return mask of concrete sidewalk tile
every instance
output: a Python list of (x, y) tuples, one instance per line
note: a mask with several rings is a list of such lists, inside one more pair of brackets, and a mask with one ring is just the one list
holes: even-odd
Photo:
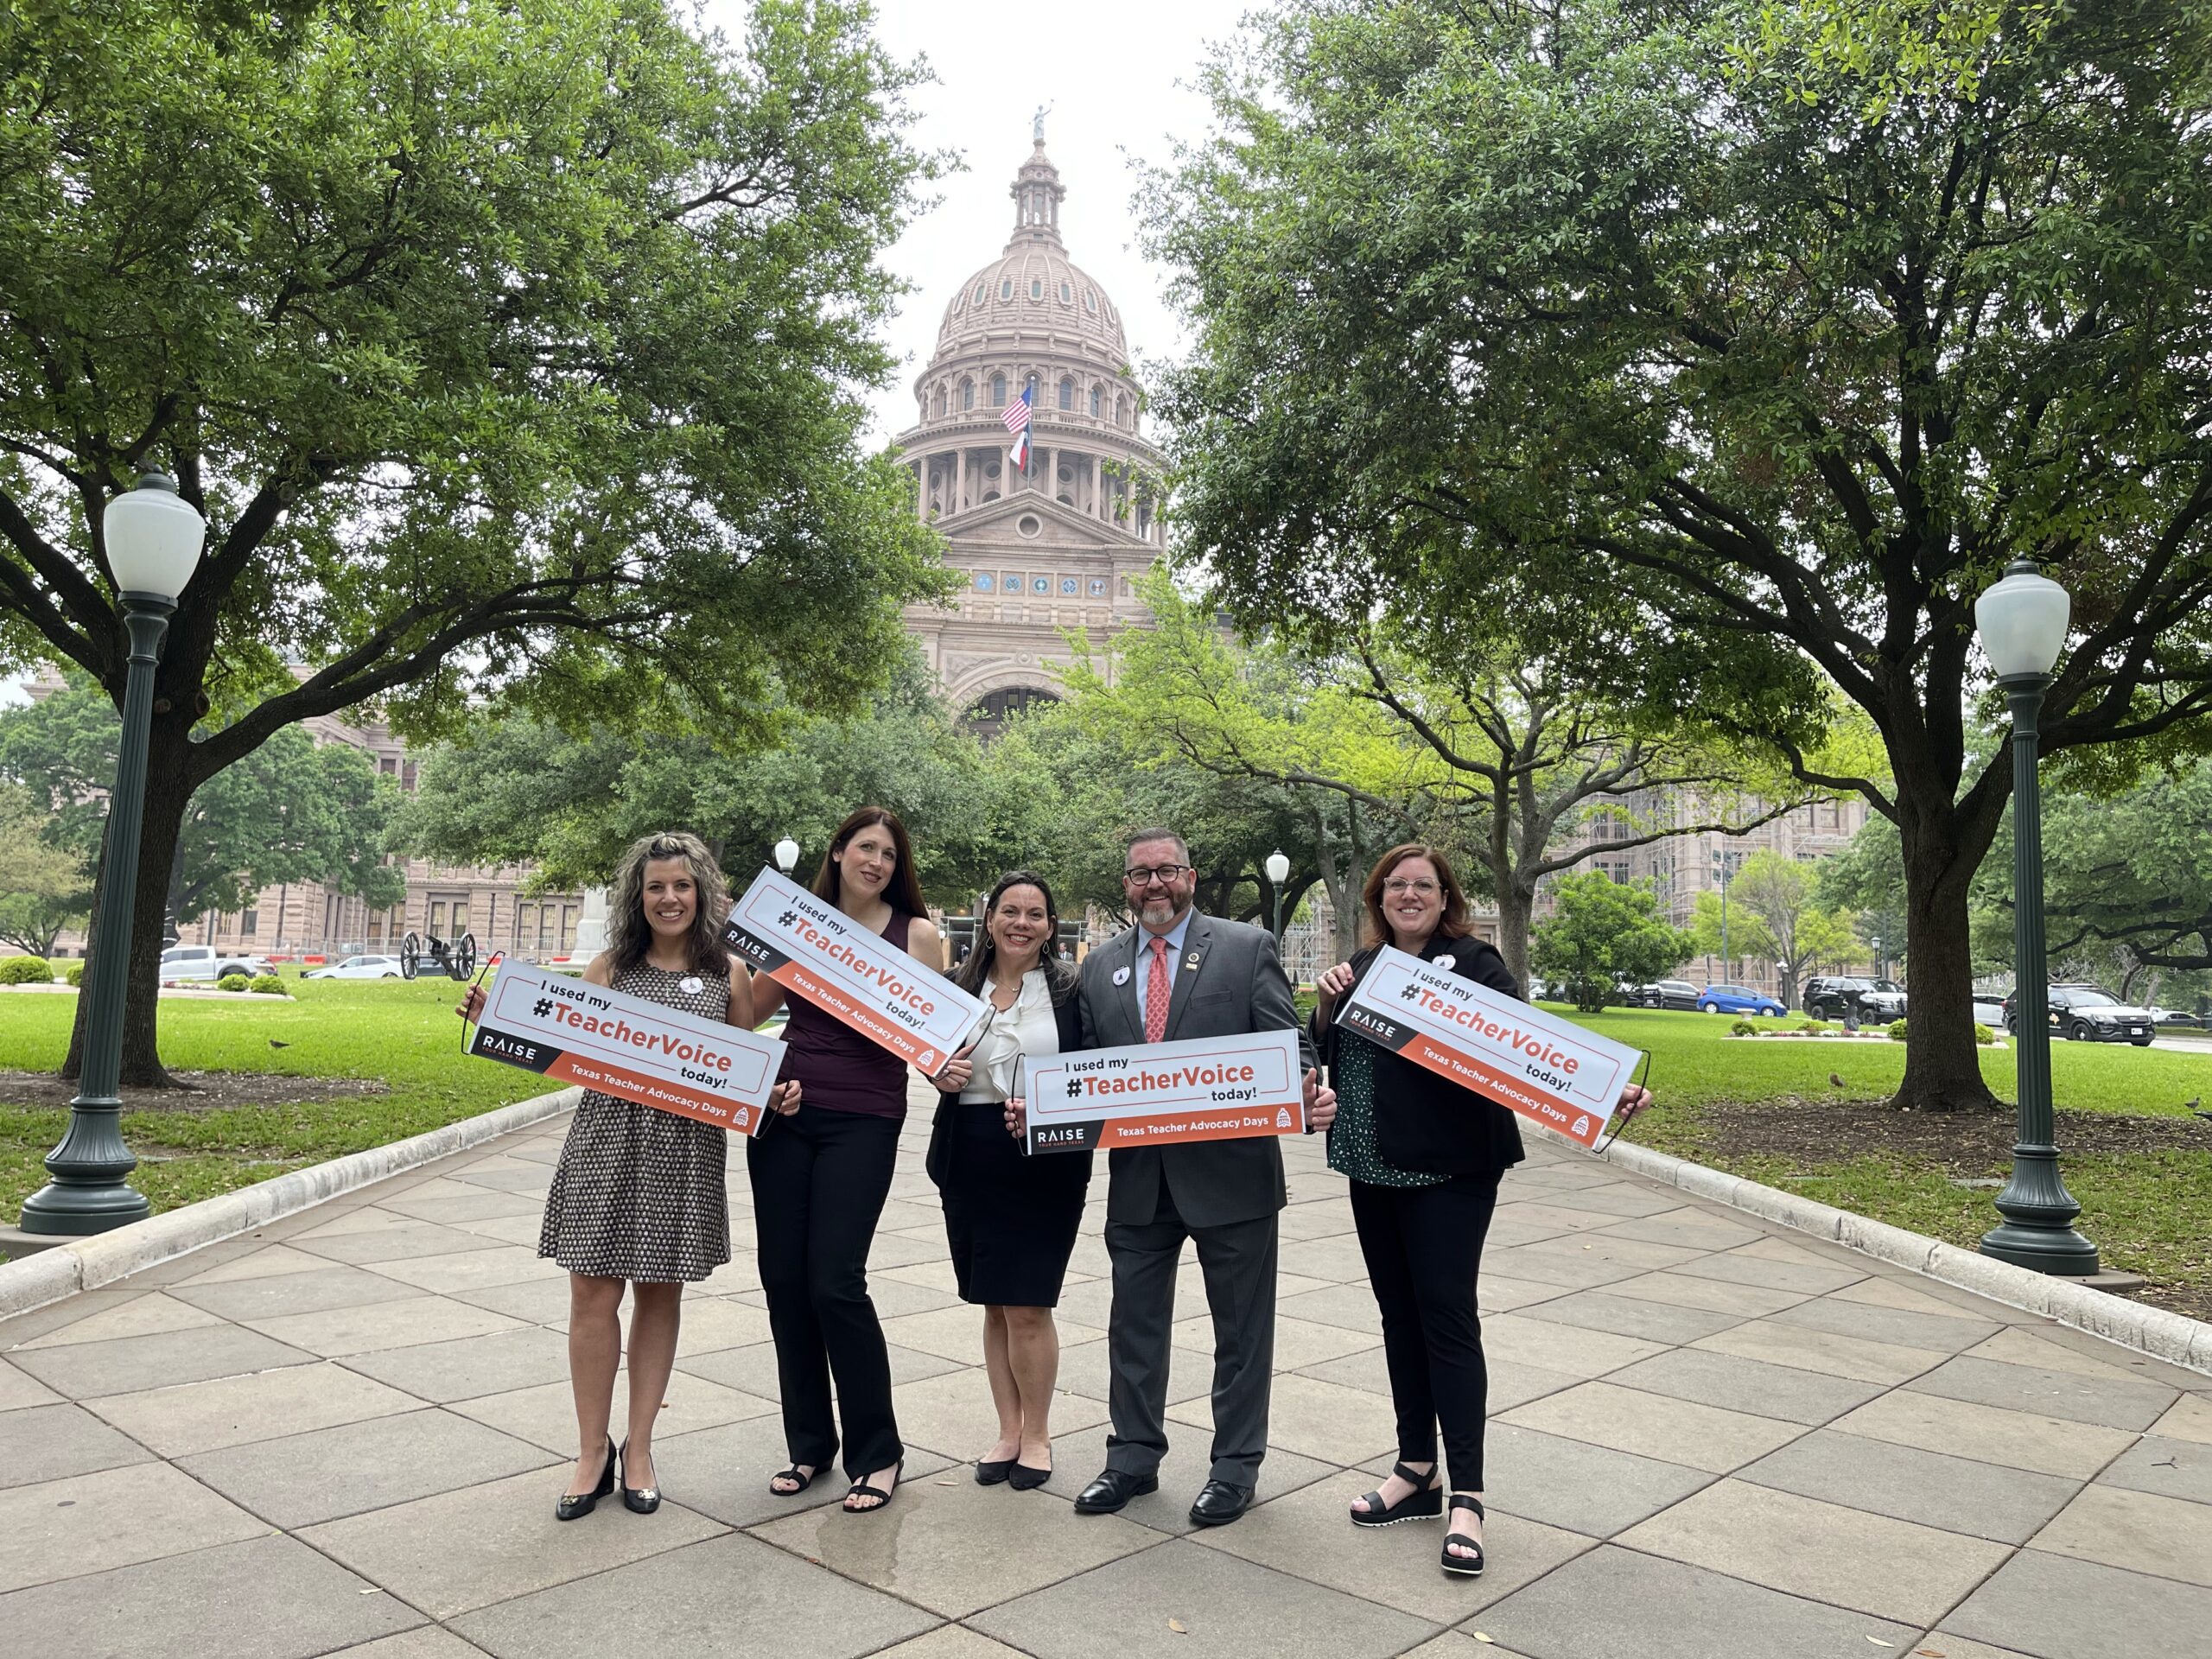
[(2212, 1504), (2212, 1445), (2154, 1433), (2145, 1435), (2097, 1477), (2100, 1484), (2156, 1493), (2202, 1504)]
[(1562, 1236), (1523, 1246), (1514, 1254), (1525, 1258), (1587, 1258), (1606, 1262), (1614, 1267), (1647, 1272), (1664, 1270), (1707, 1254), (1704, 1249), (1639, 1240), (1622, 1235), (1611, 1226), (1604, 1230)]
[(2088, 1332), (2045, 1321), (2032, 1326), (2008, 1326), (1971, 1351), (1974, 1357), (2072, 1370), (2093, 1376), (2113, 1376), (2177, 1389), (2212, 1389), (2212, 1377), (2124, 1347)]
[(2012, 1409), (2031, 1412), (2116, 1429), (2141, 1431), (2158, 1420), (2178, 1396), (2173, 1389), (2115, 1375), (2110, 1378), (1975, 1358), (1969, 1356), (1953, 1358), (1910, 1382), (1910, 1390)]
[[(677, 1370), (772, 1402), (780, 1399), (779, 1368), (772, 1343), (765, 1341), (740, 1347), (692, 1353), (679, 1351)], [(893, 1385), (967, 1368), (932, 1354), (925, 1354), (890, 1344), (887, 1355)]]
[(0, 1319), (0, 1354), (23, 1345), (50, 1332), (117, 1307), (149, 1294), (149, 1288), (131, 1280), (117, 1284), (71, 1295), (62, 1300)]
[(1483, 1321), (1483, 1340), (1486, 1357), (1495, 1363), (1517, 1363), (1587, 1378), (1598, 1376), (1664, 1351), (1662, 1343), (1548, 1322), (1523, 1314), (1504, 1314)]
[(1529, 1318), (1665, 1344), (1684, 1344), (1726, 1328), (1743, 1316), (1672, 1306), (1664, 1303), (1613, 1294), (1608, 1291), (1589, 1290), (1559, 1296), (1529, 1309)]
[[(667, 1498), (729, 1526), (748, 1527), (824, 1503), (840, 1501), (849, 1483), (836, 1467), (818, 1476), (804, 1492), (787, 1498), (768, 1491), (768, 1478), (791, 1464), (780, 1417), (768, 1414), (677, 1435), (663, 1430), (655, 1440), (656, 1476)], [(918, 1448), (908, 1449), (907, 1480), (931, 1478), (947, 1466), (944, 1459)]]
[(2031, 1548), (2212, 1588), (2212, 1506), (2162, 1494), (2101, 1484), (2089, 1484), (2031, 1541)]
[(418, 1220), (449, 1225), (494, 1217), (543, 1214), (543, 1201), (519, 1195), (498, 1192), (458, 1182), (443, 1184), (453, 1190), (426, 1197), (412, 1193), (385, 1201), (382, 1207)]
[(63, 1396), (45, 1387), (3, 1360), (0, 1360), (0, 1413), (54, 1404), (62, 1401)]
[(1373, 1293), (1364, 1286), (1337, 1285), (1278, 1295), (1277, 1318), (1293, 1318), (1332, 1325), (1360, 1334), (1379, 1336), (1379, 1316)]
[(1511, 1278), (1503, 1274), (1484, 1272), (1478, 1279), (1478, 1311), (1484, 1316), (1548, 1303), (1573, 1293), (1562, 1287)]
[(2081, 1484), (2075, 1481), (1822, 1429), (1736, 1471), (1735, 1478), (1936, 1528), (2013, 1545), (2023, 1544), (2072, 1499)]
[(300, 1539), (439, 1619), (578, 1579), (717, 1535), (721, 1526), (669, 1500), (652, 1516), (633, 1516), (616, 1503), (603, 1502), (593, 1514), (570, 1524), (556, 1522), (553, 1510), (558, 1493), (543, 1471), (532, 1471), (305, 1529)]
[[(1279, 1315), (1275, 1322), (1273, 1369), (1278, 1371), (1301, 1370), (1382, 1344), (1378, 1317), (1376, 1329), (1364, 1333), (1344, 1326)], [(1211, 1351), (1214, 1339), (1211, 1319), (1207, 1317), (1179, 1321), (1171, 1330), (1171, 1339), (1176, 1345), (1196, 1351)]]
[(1096, 1659), (1106, 1632), (1116, 1659), (1375, 1659), (1402, 1653), (1435, 1633), (1431, 1624), (1178, 1538), (975, 1615), (967, 1623), (1038, 1659)]
[(2212, 1446), (2212, 1400), (2192, 1394), (2183, 1394), (2162, 1417), (2152, 1426), (2152, 1433), (2186, 1440)]
[(12, 1355), (12, 1363), (60, 1394), (79, 1400), (131, 1392), (167, 1384), (198, 1381), (315, 1362), (315, 1356), (230, 1324)]
[[(893, 1386), (893, 1404), (901, 1439), (910, 1446), (919, 1446), (954, 1461), (971, 1459), (989, 1446), (998, 1430), (987, 1376), (980, 1370), (965, 1368)], [(1050, 1425), (1056, 1434), (1078, 1431), (1107, 1421), (1105, 1403), (1077, 1394), (1061, 1393), (1053, 1398)]]
[(1943, 1629), (2041, 1659), (2132, 1659), (2200, 1653), (2212, 1622), (2212, 1590), (2082, 1560), (2028, 1550), (2017, 1555), (1942, 1621)]
[(266, 1533), (267, 1525), (165, 1463), (136, 1465), (0, 1491), (0, 1592), (67, 1579)]
[(708, 1658), (748, 1659), (771, 1650), (783, 1659), (851, 1659), (927, 1630), (937, 1622), (930, 1614), (746, 1537), (733, 1536), (705, 1541), (461, 1616), (454, 1629), (500, 1659), (596, 1659), (600, 1655), (680, 1653)]
[[(1158, 1473), (1159, 1491), (1131, 1500), (1119, 1517), (1173, 1536), (1198, 1531), (1187, 1515), (1191, 1504), (1211, 1476), (1210, 1433), (1170, 1425), (1170, 1447)], [(1105, 1468), (1108, 1426), (1103, 1423), (1054, 1439), (1053, 1474), (1042, 1491), (1070, 1502)], [(1339, 1472), (1336, 1465), (1274, 1446), (1258, 1471), (1255, 1501), (1266, 1503)], [(957, 1465), (949, 1472), (972, 1483), (972, 1464)]]
[(543, 1279), (567, 1284), (567, 1274), (557, 1262), (540, 1257), (531, 1248), (478, 1241), (480, 1248), (372, 1264), (368, 1270), (407, 1286), (436, 1294), (484, 1289)]
[(1758, 1252), (1758, 1244), (1695, 1258), (1670, 1270), (1680, 1274), (1774, 1290), (1796, 1291), (1803, 1295), (1827, 1294), (1866, 1276), (1865, 1272), (1850, 1267), (1815, 1260), (1777, 1259)]
[(1933, 1659), (2033, 1659), (2032, 1656), (2025, 1655), (2012, 1649), (1999, 1649), (1943, 1630), (1936, 1630), (1913, 1644), (1913, 1653), (1933, 1656)]
[(1902, 1389), (1878, 1396), (1828, 1425), (1835, 1430), (1998, 1465), (2082, 1480), (2090, 1478), (2134, 1441), (2131, 1433)]
[(544, 1279), (478, 1290), (463, 1290), (454, 1293), (451, 1299), (534, 1324), (564, 1325), (571, 1310), (571, 1288), (566, 1280)]
[(228, 1320), (257, 1319), (401, 1299), (414, 1293), (382, 1274), (358, 1268), (326, 1262), (320, 1269), (210, 1284), (181, 1284), (170, 1293), (177, 1298)]
[(1655, 1264), (1624, 1262), (1596, 1249), (1582, 1250), (1572, 1237), (1563, 1242), (1549, 1240), (1485, 1251), (1484, 1266), (1506, 1276), (1566, 1289), (1586, 1289), (1619, 1282), (1652, 1270)]
[(0, 1488), (37, 1484), (150, 1460), (153, 1454), (79, 1405), (60, 1403), (0, 1413)]
[(949, 1624), (880, 1651), (875, 1659), (1020, 1659), (1018, 1651), (963, 1625)]
[(2012, 1553), (2004, 1546), (1732, 1479), (1712, 1485), (1622, 1535), (1619, 1543), (1796, 1595), (1923, 1628), (1937, 1619)]
[(411, 1296), (404, 1300), (245, 1321), (249, 1328), (327, 1358), (483, 1335), (518, 1328), (523, 1321), (446, 1297)]
[(130, 1300), (20, 1344), (16, 1351), (33, 1352), (91, 1341), (101, 1341), (200, 1327), (222, 1322), (219, 1316), (156, 1291)]
[(1681, 1193), (1671, 1189), (1656, 1187), (1634, 1177), (1579, 1187), (1569, 1195), (1558, 1196), (1547, 1200), (1568, 1209), (1611, 1214), (1618, 1217), (1635, 1218), (1679, 1211), (1683, 1208)]
[(1905, 1651), (1918, 1627), (1890, 1622), (1789, 1595), (1717, 1573), (1610, 1546), (1585, 1554), (1483, 1612), (1473, 1623), (1508, 1648), (1539, 1659), (1839, 1659), (1840, 1656)]
[(1772, 1320), (1750, 1320), (1693, 1343), (1694, 1347), (1830, 1376), (1887, 1385), (1899, 1384), (1945, 1362), (1943, 1352), (1835, 1334), (1827, 1331)]
[(1510, 1185), (1501, 1188), (1501, 1199), (1496, 1213), (1502, 1218), (1554, 1227), (1563, 1233), (1593, 1231), (1613, 1224), (1622, 1217), (1602, 1211), (1576, 1209), (1576, 1195), (1554, 1192), (1535, 1198), (1522, 1198), (1513, 1196)]
[(224, 1446), (273, 1439), (413, 1409), (418, 1402), (407, 1394), (326, 1362), (99, 1398), (92, 1408), (99, 1416), (165, 1457), (172, 1459)]
[[(411, 1217), (382, 1208), (378, 1202), (365, 1203), (350, 1209), (342, 1207), (341, 1199), (299, 1218), (310, 1223), (290, 1236), (295, 1243), (371, 1231), (410, 1229), (426, 1224)], [(333, 1212), (326, 1218), (321, 1216), (323, 1209)], [(391, 1192), (384, 1196), (399, 1196)]]
[(1762, 1236), (1758, 1230), (1736, 1218), (1700, 1209), (1682, 1208), (1647, 1214), (1618, 1223), (1603, 1230), (1609, 1236), (1681, 1247), (1704, 1252), (1723, 1251), (1752, 1242)]
[(679, 1351), (698, 1355), (768, 1342), (772, 1336), (766, 1311), (723, 1297), (693, 1291), (686, 1294), (681, 1305)]
[(1335, 1476), (1262, 1503), (1235, 1525), (1192, 1533), (1192, 1541), (1437, 1623), (1452, 1623), (1495, 1601), (1595, 1545), (1596, 1541), (1500, 1512), (1491, 1511), (1482, 1525), (1487, 1571), (1473, 1583), (1443, 1573), (1438, 1564), (1445, 1529), (1441, 1522), (1402, 1523), (1385, 1528), (1361, 1529), (1350, 1523), (1350, 1504), (1376, 1484), (1370, 1476), (1355, 1472)]
[(566, 1339), (543, 1328), (526, 1326), (486, 1335), (348, 1356), (343, 1364), (424, 1400), (444, 1403), (531, 1387), (569, 1376)]
[(424, 1624), (405, 1632), (346, 1649), (333, 1659), (481, 1659), (485, 1650), (436, 1624)]
[(517, 1162), (513, 1166), (489, 1169), (476, 1166), (456, 1173), (456, 1179), (470, 1185), (541, 1198), (545, 1196), (552, 1172), (544, 1166)]
[[(464, 1416), (553, 1452), (573, 1458), (577, 1450), (574, 1392), (565, 1376), (561, 1382), (449, 1402), (452, 1409)], [(777, 1413), (776, 1402), (678, 1370), (671, 1379), (656, 1422), (655, 1435), (676, 1435)], [(618, 1443), (624, 1438), (628, 1408), (626, 1369), (616, 1376), (610, 1429)]]
[[(1102, 1338), (1062, 1346), (1056, 1387), (1058, 1393), (1078, 1395), (1103, 1402), (1109, 1398), (1110, 1382), (1109, 1344)], [(1170, 1407), (1210, 1395), (1214, 1363), (1210, 1341), (1205, 1350), (1171, 1346), (1166, 1402)], [(1363, 1351), (1335, 1363), (1350, 1363), (1366, 1360), (1370, 1351)], [(894, 1381), (908, 1380), (899, 1376), (894, 1364)], [(940, 1369), (950, 1363), (939, 1361)]]
[(305, 1659), (340, 1648), (376, 1659), (445, 1659), (437, 1648), (365, 1649), (353, 1645), (423, 1624), (423, 1616), (291, 1539), (264, 1535), (0, 1596), (0, 1652), (24, 1655), (50, 1650), (63, 1632), (69, 1653), (91, 1656), (223, 1656), (225, 1659)]
[[(1274, 1377), (1268, 1414), (1268, 1445), (1341, 1466), (1361, 1463), (1396, 1445), (1395, 1416), (1389, 1398), (1294, 1372)], [(1213, 1424), (1210, 1397), (1199, 1396), (1168, 1408), (1169, 1421), (1187, 1424), (1210, 1432)]]
[[(332, 1265), (327, 1258), (282, 1243), (252, 1243), (251, 1247), (223, 1256), (213, 1250), (195, 1250), (175, 1262), (162, 1264), (169, 1287), (201, 1287), (326, 1270)], [(132, 1274), (130, 1283), (150, 1282), (151, 1274)]]
[(1802, 1426), (1593, 1381), (1515, 1409), (1499, 1420), (1514, 1425), (1721, 1474), (1770, 1452), (1804, 1433)]
[[(982, 1309), (962, 1303), (946, 1308), (882, 1319), (882, 1328), (887, 1341), (963, 1364), (980, 1366), (983, 1363)], [(1063, 1345), (1071, 1346), (1103, 1335), (1103, 1330), (1062, 1315), (1055, 1318)]]
[(1881, 1386), (1696, 1348), (1684, 1348), (1665, 1352), (1609, 1375), (1608, 1382), (1704, 1404), (1806, 1425), (1823, 1424), (1885, 1392)]
[(1689, 1467), (1503, 1422), (1492, 1422), (1485, 1435), (1486, 1503), (1501, 1510), (1591, 1537), (1607, 1538), (1681, 1500), (1712, 1480), (1712, 1476)]
[(536, 1250), (542, 1236), (543, 1214), (524, 1212), (519, 1214), (460, 1220), (450, 1224), (452, 1230), (504, 1243), (524, 1246)]
[(319, 1236), (301, 1236), (291, 1246), (300, 1251), (353, 1265), (372, 1264), (498, 1247), (495, 1241), (471, 1231), (426, 1223), (412, 1222), (402, 1226)]
[(1938, 1313), (1948, 1311), (2003, 1325), (2044, 1325), (2049, 1322), (2042, 1316), (1993, 1300), (1975, 1292), (1887, 1264), (1870, 1262), (1870, 1277), (1830, 1294), (1840, 1299), (1865, 1300), (1873, 1305), (1908, 1307)]
[(880, 1515), (850, 1515), (837, 1505), (820, 1506), (753, 1528), (753, 1535), (819, 1563), (848, 1580), (892, 1592), (947, 1618), (962, 1618), (1160, 1543), (1156, 1532), (1118, 1516), (1077, 1516), (1070, 1506), (1046, 1494), (979, 1486), (957, 1471), (948, 1485), (927, 1478), (903, 1485)]
[(1284, 1242), (1278, 1246), (1279, 1266), (1284, 1270), (1329, 1282), (1345, 1283), (1365, 1279), (1368, 1270), (1362, 1246), (1355, 1233), (1344, 1232), (1322, 1237)]
[(944, 1259), (946, 1247), (942, 1237), (918, 1238), (879, 1231), (872, 1240), (867, 1262), (871, 1272), (919, 1262)]
[(1839, 1294), (1802, 1302), (1771, 1315), (1772, 1323), (1807, 1327), (1839, 1335), (1948, 1354), (1961, 1352), (2005, 1328), (1988, 1321), (1924, 1311), (1890, 1307), (1846, 1300)]
[(1736, 1315), (1742, 1318), (1763, 1317), (1802, 1300), (1810, 1294), (1662, 1271), (1614, 1282), (1605, 1287), (1608, 1294)]
[(1279, 1214), (1279, 1233), (1281, 1239), (1287, 1241), (1334, 1236), (1352, 1232), (1355, 1227), (1348, 1200), (1332, 1198), (1292, 1205)]
[(212, 1488), (279, 1527), (294, 1529), (534, 1470), (565, 1469), (565, 1458), (435, 1408), (423, 1408), (283, 1438), (239, 1445), (181, 1459), (178, 1465)]

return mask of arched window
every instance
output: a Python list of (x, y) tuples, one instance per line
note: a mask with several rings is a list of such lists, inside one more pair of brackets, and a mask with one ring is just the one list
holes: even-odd
[(978, 282), (973, 296), (973, 302), (979, 306), (985, 302), (988, 294), (988, 283)]
[(1115, 407), (1115, 422), (1117, 426), (1126, 426), (1128, 422), (1128, 401), (1126, 395), (1116, 395)]
[(1090, 389), (1090, 411), (1092, 417), (1096, 418), (1102, 416), (1103, 395), (1102, 387), (1095, 385)]
[(1007, 381), (1003, 373), (993, 375), (991, 378), (990, 403), (992, 407), (1002, 407), (1006, 404)]
[(952, 308), (956, 315), (963, 310), (966, 302), (964, 292), (963, 295), (957, 296)]
[(971, 379), (963, 379), (960, 389), (960, 407), (963, 411), (972, 410), (974, 406), (975, 394), (975, 385)]
[(1013, 298), (1013, 280), (1009, 277), (1001, 279), (1000, 296), (1002, 302)]
[(1071, 411), (1074, 408), (1074, 384), (1071, 379), (1064, 378), (1058, 387), (1058, 409)]
[(937, 390), (934, 403), (934, 412), (937, 416), (943, 417), (948, 412), (948, 398), (946, 391), (941, 385)]
[(1086, 288), (1084, 297), (1086, 308), (1095, 315), (1098, 309), (1097, 299), (1095, 291)]
[(1072, 302), (1072, 286), (1064, 279), (1059, 285), (1059, 298), (1062, 304), (1069, 304)]
[(1042, 278), (1032, 278), (1030, 284), (1030, 297), (1034, 301), (1042, 299), (1044, 290)]

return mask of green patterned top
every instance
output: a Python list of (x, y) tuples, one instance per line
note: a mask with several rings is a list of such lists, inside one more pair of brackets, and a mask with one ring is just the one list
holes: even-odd
[(1352, 1179), (1380, 1186), (1414, 1187), (1440, 1184), (1450, 1178), (1444, 1175), (1402, 1171), (1384, 1162), (1377, 1147), (1375, 1112), (1373, 1057), (1376, 1050), (1369, 1040), (1349, 1031), (1338, 1031), (1333, 1077), (1338, 1095), (1338, 1113), (1329, 1132), (1327, 1154), (1330, 1166)]

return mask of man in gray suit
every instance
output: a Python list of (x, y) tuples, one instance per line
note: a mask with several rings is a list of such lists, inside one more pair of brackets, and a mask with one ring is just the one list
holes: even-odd
[[(1167, 1448), (1164, 1419), (1178, 1262), (1185, 1238), (1195, 1241), (1214, 1325), (1213, 1439), (1210, 1478), (1190, 1511), (1198, 1525), (1233, 1522), (1250, 1503), (1266, 1444), (1274, 1317), (1278, 1213), (1287, 1201), (1283, 1163), (1277, 1139), (1269, 1136), (1111, 1150), (1106, 1237), (1115, 1283), (1109, 1333), (1110, 1430), (1106, 1468), (1076, 1499), (1078, 1514), (1111, 1513), (1158, 1486), (1157, 1469)], [(1263, 929), (1194, 912), (1196, 879), (1184, 838), (1171, 830), (1146, 830), (1131, 837), (1125, 854), (1125, 892), (1140, 925), (1089, 954), (1081, 970), (1078, 998), (1086, 1046), (1110, 1047), (1301, 1027), (1273, 935)], [(1335, 1114), (1334, 1091), (1318, 1088), (1311, 1044), (1300, 1031), (1308, 1124), (1325, 1128)]]

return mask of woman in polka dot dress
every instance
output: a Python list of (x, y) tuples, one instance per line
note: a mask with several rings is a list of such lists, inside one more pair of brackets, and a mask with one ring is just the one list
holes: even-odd
[[(626, 1282), (632, 1288), (627, 1436), (619, 1458), (625, 1505), (647, 1514), (659, 1503), (651, 1440), (677, 1353), (683, 1284), (702, 1280), (730, 1257), (725, 1181), (726, 1131), (690, 1118), (587, 1090), (579, 1103), (550, 1184), (537, 1252), (570, 1272), (569, 1360), (581, 1449), (556, 1511), (559, 1520), (578, 1519), (614, 1489), (617, 1454), (609, 1430), (613, 1386), (624, 1346), (618, 1311)], [(730, 895), (707, 846), (690, 833), (664, 833), (640, 839), (627, 850), (612, 884), (608, 948), (589, 963), (582, 980), (699, 1016), (750, 1029), (753, 1005), (748, 974), (723, 950), (719, 936)], [(799, 1084), (778, 1084), (769, 1104), (781, 1113), (798, 1109)], [(472, 988), (463, 1017), (475, 1018), (483, 994)]]

